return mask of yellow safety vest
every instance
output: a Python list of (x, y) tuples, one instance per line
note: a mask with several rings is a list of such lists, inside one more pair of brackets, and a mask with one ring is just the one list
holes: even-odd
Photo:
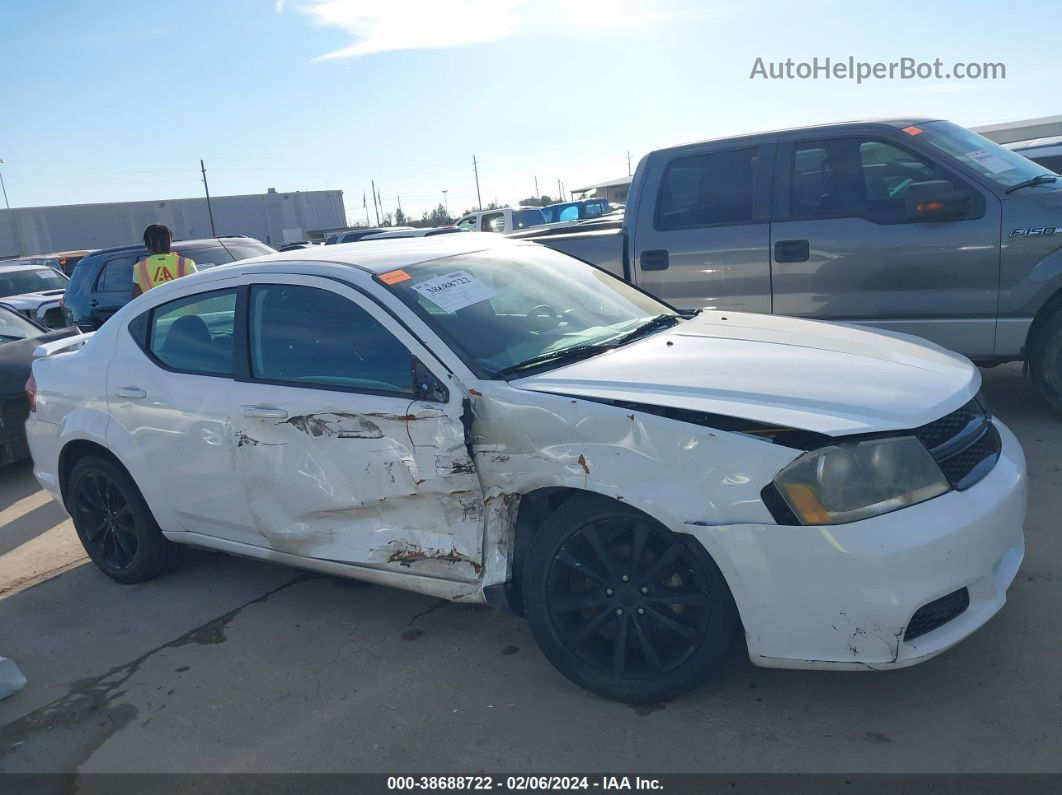
[(172, 252), (167, 254), (150, 255), (137, 263), (134, 270), (134, 279), (144, 293), (160, 284), (197, 272), (194, 261)]

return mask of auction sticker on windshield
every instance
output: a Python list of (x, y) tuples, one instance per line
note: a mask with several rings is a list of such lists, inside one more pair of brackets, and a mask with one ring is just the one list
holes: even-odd
[(1013, 166), (997, 156), (985, 151), (980, 150), (968, 152), (962, 156), (981, 166), (993, 174), (997, 174), (1012, 169)]
[(446, 312), (452, 313), (472, 305), (497, 296), (496, 291), (466, 271), (457, 271), (430, 279), (412, 286), (414, 290)]

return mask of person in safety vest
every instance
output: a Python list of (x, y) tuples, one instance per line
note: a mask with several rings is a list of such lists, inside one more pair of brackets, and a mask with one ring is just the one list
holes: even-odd
[(160, 224), (151, 224), (146, 229), (143, 237), (145, 245), (150, 252), (149, 256), (137, 262), (134, 267), (131, 297), (134, 298), (160, 284), (197, 272), (194, 261), (170, 251), (172, 233), (167, 226)]

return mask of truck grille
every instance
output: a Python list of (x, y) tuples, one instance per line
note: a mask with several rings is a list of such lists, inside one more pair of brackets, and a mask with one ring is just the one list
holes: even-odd
[(991, 414), (986, 400), (979, 394), (975, 399), (945, 417), (916, 429), (913, 434), (924, 443), (955, 490), (964, 490), (974, 485), (987, 475), (998, 461), (1001, 448), (1001, 439), (991, 420)]
[(904, 635), (904, 642), (909, 641), (926, 634), (942, 626), (964, 612), (969, 606), (969, 594), (967, 588), (963, 588), (931, 602), (917, 610), (908, 625)]

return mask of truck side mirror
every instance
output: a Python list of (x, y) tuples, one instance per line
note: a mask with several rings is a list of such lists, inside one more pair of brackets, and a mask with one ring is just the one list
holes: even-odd
[(908, 187), (905, 195), (906, 201), (906, 216), (908, 221), (943, 221), (952, 220), (967, 214), (970, 197), (966, 191), (958, 190), (949, 180), (933, 180), (911, 183)]

